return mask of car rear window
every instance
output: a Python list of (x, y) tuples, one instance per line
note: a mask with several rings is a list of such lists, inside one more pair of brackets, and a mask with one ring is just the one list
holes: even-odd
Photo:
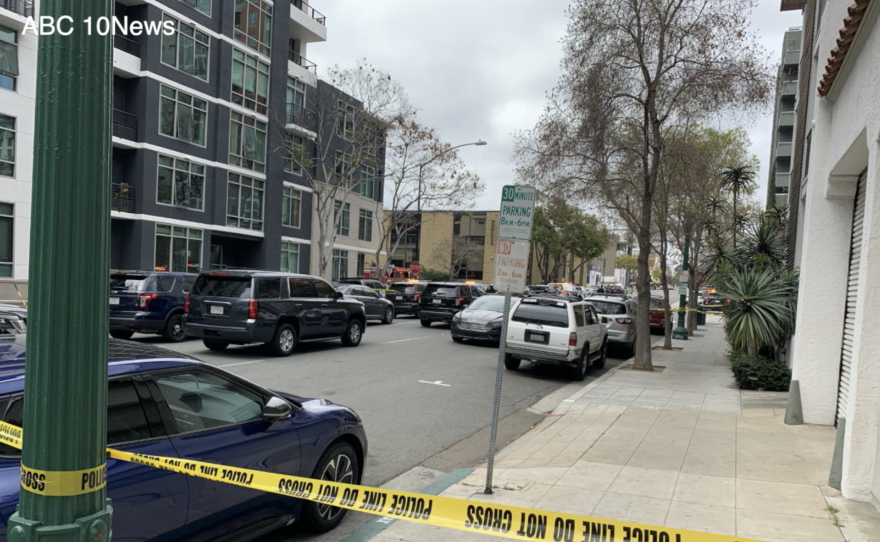
[(504, 309), (504, 297), (495, 295), (487, 295), (478, 298), (468, 306), (469, 309), (474, 310), (480, 310), (493, 311), (501, 313)]
[(568, 307), (566, 306), (525, 303), (521, 303), (512, 317), (512, 321), (537, 324), (546, 326), (561, 327), (568, 327)]
[(433, 296), (458, 297), (459, 288), (455, 286), (448, 286), (428, 285), (423, 292), (423, 296), (428, 297)]
[(217, 297), (244, 298), (251, 298), (251, 277), (246, 277), (199, 276), (193, 288), (193, 295), (197, 295)]
[(112, 274), (110, 278), (110, 289), (119, 291), (140, 292), (146, 291), (152, 287), (151, 277), (148, 275), (122, 274)]
[(591, 301), (590, 302), (595, 308), (599, 314), (612, 315), (622, 315), (627, 314), (626, 306), (621, 303), (597, 301)]
[(663, 308), (663, 300), (659, 298), (651, 298), (650, 304), (650, 308)]

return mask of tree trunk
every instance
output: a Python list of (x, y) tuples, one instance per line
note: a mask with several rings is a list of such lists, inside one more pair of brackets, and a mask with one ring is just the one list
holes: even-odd
[(747, 349), (748, 357), (752, 358), (756, 358), (758, 355), (757, 347), (754, 341), (752, 340), (748, 340), (747, 343)]
[[(638, 276), (642, 277), (649, 276), (648, 264), (651, 246), (650, 238), (651, 232), (651, 199), (646, 197), (642, 207), (642, 221), (637, 237), (640, 249), (637, 261)], [(633, 368), (638, 370), (653, 371), (649, 318), (643, 317), (636, 319), (636, 354)], [(650, 291), (646, 281), (640, 280), (636, 281), (637, 298), (637, 312), (641, 315), (648, 315), (650, 311)]]

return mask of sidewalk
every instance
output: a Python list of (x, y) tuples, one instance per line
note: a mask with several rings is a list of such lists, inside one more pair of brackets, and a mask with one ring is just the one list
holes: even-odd
[[(654, 366), (666, 366), (663, 372), (648, 373), (622, 369), (588, 385), (565, 401), (546, 419), (497, 454), (493, 484), (497, 489), (494, 495), (483, 495), (487, 466), (481, 465), (468, 477), (444, 491), (442, 495), (555, 511), (745, 537), (772, 542), (880, 542), (880, 513), (870, 504), (846, 500), (827, 484), (835, 436), (834, 427), (784, 425), (786, 393), (741, 391), (735, 386), (725, 354), (726, 345), (719, 317), (712, 316), (690, 341), (672, 341), (682, 351), (653, 351)], [(493, 537), (397, 521), (372, 540), (379, 541), (483, 541)]]

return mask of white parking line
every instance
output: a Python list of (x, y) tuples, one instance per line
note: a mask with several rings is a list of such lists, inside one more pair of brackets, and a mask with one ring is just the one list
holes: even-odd
[(446, 387), (451, 387), (451, 385), (447, 384), (445, 384), (441, 381), (431, 382), (419, 380), (418, 382), (421, 383), (436, 385)]
[(413, 338), (398, 340), (387, 342), (384, 344), (391, 344), (405, 342), (423, 339), (425, 338), (429, 338), (437, 336), (438, 335), (432, 335), (430, 336), (426, 336)]
[(265, 359), (259, 359), (261, 360), (256, 360), (236, 363), (223, 365), (219, 365), (218, 367), (222, 368), (229, 367), (259, 363), (264, 361), (268, 361)]

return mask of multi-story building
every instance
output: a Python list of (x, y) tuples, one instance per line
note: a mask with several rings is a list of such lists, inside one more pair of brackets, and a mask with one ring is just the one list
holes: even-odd
[(782, 54), (777, 76), (777, 87), (773, 121), (773, 134), (771, 146), (770, 177), (768, 184), (767, 206), (776, 205), (781, 207), (788, 205), (788, 198), (790, 183), (792, 159), (792, 146), (795, 122), (795, 99), (797, 91), (802, 32), (802, 28), (790, 28), (784, 35)]
[[(345, 148), (349, 132), (338, 127), (363, 108), (359, 102), (317, 78), (316, 66), (307, 59), (309, 45), (327, 40), (326, 18), (304, 1), (117, 0), (115, 16), (145, 23), (171, 23), (177, 32), (114, 36), (111, 268), (188, 271), (232, 267), (275, 269), (318, 273), (313, 187), (329, 180), (325, 160), (339, 160), (331, 147)], [(0, 11), (0, 165), (14, 145), (15, 161), (0, 166), (0, 221), (0, 276), (23, 284), (27, 278), (29, 215), (37, 37), (20, 32), (33, 9), (31, 1), (1, 0)], [(382, 192), (378, 182), (353, 182), (338, 197), (359, 222), (350, 244), (348, 228), (340, 228), (334, 247), (334, 275), (355, 273), (360, 258), (347, 252), (376, 252), (370, 241), (377, 226), (371, 215), (381, 208)], [(358, 174), (375, 176), (385, 163), (382, 153)], [(0, 292), (0, 299), (10, 299), (10, 292)], [(329, 112), (327, 103), (343, 112)]]

